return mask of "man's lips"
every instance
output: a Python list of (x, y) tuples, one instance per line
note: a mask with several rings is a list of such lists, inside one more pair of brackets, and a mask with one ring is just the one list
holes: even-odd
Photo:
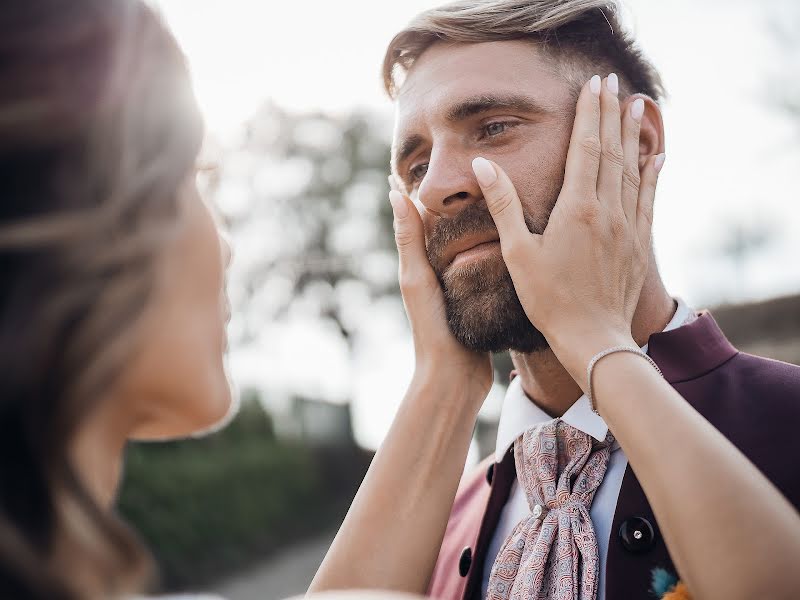
[(495, 232), (488, 232), (481, 234), (472, 234), (459, 239), (447, 246), (443, 256), (445, 265), (449, 266), (454, 263), (467, 259), (471, 256), (495, 247), (499, 242), (499, 235)]

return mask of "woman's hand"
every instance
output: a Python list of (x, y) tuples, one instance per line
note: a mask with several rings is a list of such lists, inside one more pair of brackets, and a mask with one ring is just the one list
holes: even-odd
[(309, 592), (343, 589), (388, 589), (421, 594), (425, 593), (438, 556), (450, 512), (465, 463), (478, 411), (492, 383), (493, 374), (490, 356), (467, 351), (451, 333), (446, 319), (444, 295), (426, 254), (422, 220), (411, 200), (394, 190), (390, 198), (395, 216), (395, 231), (400, 260), (399, 275), (400, 285), (415, 344), (416, 366), (414, 377), (386, 437), (377, 453), (335, 540), (312, 583)]
[(490, 355), (478, 353), (465, 348), (451, 333), (446, 317), (444, 295), (439, 282), (427, 257), (422, 219), (414, 203), (394, 188), (389, 194), (394, 216), (395, 238), (399, 256), (399, 282), (404, 303), (412, 331), (416, 356), (415, 380), (429, 381), (440, 380), (448, 386), (463, 385), (463, 401), (478, 409), (488, 393), (493, 381), (493, 372)]
[(648, 266), (653, 203), (658, 172), (663, 162), (663, 154), (650, 158), (639, 175), (639, 134), (644, 105), (641, 99), (634, 101), (621, 117), (615, 75), (602, 82), (597, 75), (581, 89), (566, 164), (564, 184), (543, 235), (532, 234), (526, 227), (519, 199), (510, 180), (498, 165), (482, 158), (473, 160), (473, 168), (499, 232), (503, 257), (512, 277), (516, 291), (529, 319), (544, 334), (557, 356), (578, 383), (585, 389), (585, 367), (594, 354), (610, 346), (623, 344), (635, 346), (631, 333), (631, 323)]

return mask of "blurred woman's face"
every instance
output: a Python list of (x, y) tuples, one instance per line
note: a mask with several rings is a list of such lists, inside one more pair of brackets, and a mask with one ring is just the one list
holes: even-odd
[(227, 345), (226, 325), (231, 314), (225, 290), (225, 273), (231, 258), (230, 247), (223, 237), (208, 205), (201, 199), (193, 175), (180, 190), (183, 214), (178, 234), (166, 248), (160, 262), (155, 288), (137, 338), (138, 345), (130, 363), (126, 365), (113, 401), (121, 402), (134, 424), (131, 438), (155, 439), (187, 436), (209, 428), (220, 422), (231, 411), (232, 395), (223, 360)]

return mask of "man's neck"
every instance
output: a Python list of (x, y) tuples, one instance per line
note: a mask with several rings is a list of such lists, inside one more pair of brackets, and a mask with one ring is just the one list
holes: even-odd
[[(529, 399), (552, 417), (562, 416), (584, 393), (558, 360), (552, 350), (548, 349), (544, 351), (526, 354), (512, 352), (512, 360), (517, 371), (522, 387)], [(639, 346), (643, 346), (652, 334), (663, 331), (675, 313), (676, 303), (660, 285), (662, 293), (645, 295), (644, 290), (633, 319), (632, 332), (634, 339)]]

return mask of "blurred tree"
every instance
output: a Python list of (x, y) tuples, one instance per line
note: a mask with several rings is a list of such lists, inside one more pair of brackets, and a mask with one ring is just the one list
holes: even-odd
[[(778, 110), (796, 123), (800, 133), (800, 80), (795, 76), (800, 70), (800, 4), (795, 0), (770, 0), (752, 10), (763, 11), (765, 25), (775, 49), (777, 58), (764, 76), (766, 84), (764, 101), (771, 107)], [(729, 214), (719, 227), (720, 236), (712, 244), (712, 251), (715, 257), (732, 266), (734, 279), (730, 289), (723, 291), (719, 288), (714, 288), (714, 303), (724, 299), (729, 302), (739, 302), (750, 297), (749, 283), (752, 273), (750, 266), (755, 259), (780, 241), (785, 232), (781, 223), (767, 212), (759, 212), (757, 210), (748, 215)], [(786, 141), (793, 146), (797, 137), (793, 135)], [(754, 200), (753, 206), (758, 206), (758, 199)]]
[(258, 336), (261, 324), (295, 314), (331, 321), (349, 344), (356, 324), (350, 300), (356, 295), (363, 301), (400, 293), (396, 281), (396, 258), (388, 200), (389, 130), (387, 123), (374, 115), (359, 112), (340, 118), (319, 114), (293, 115), (268, 103), (248, 123), (241, 138), (217, 150), (225, 160), (208, 180), (207, 192), (217, 203), (236, 243), (230, 284), (232, 300), (238, 313), (244, 315), (233, 343), (245, 344)]
[(747, 220), (730, 220), (720, 228), (722, 234), (716, 245), (717, 253), (732, 264), (735, 274), (734, 290), (731, 290), (732, 296), (731, 300), (738, 301), (748, 296), (748, 270), (751, 260), (767, 249), (779, 236), (777, 225), (771, 221), (761, 220)]
[(795, 120), (800, 133), (800, 81), (797, 76), (800, 71), (800, 4), (795, 0), (775, 0), (764, 3), (764, 8), (768, 10), (767, 17), (767, 26), (778, 52), (778, 60), (774, 70), (770, 75), (770, 101), (789, 116)]

